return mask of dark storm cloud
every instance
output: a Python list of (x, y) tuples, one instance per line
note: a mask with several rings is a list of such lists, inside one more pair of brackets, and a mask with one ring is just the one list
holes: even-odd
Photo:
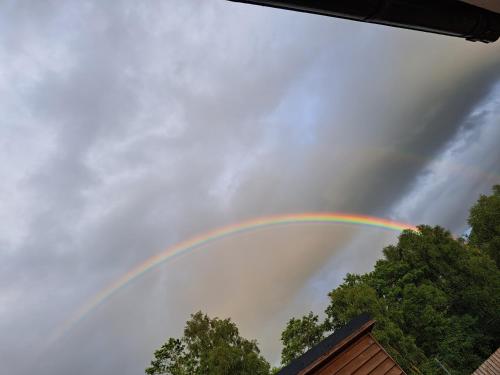
[[(477, 104), (489, 91), (498, 78), (500, 71), (494, 59), (476, 63), (482, 68), (476, 70), (467, 66), (472, 61), (442, 65), (441, 59), (451, 59), (446, 55), (458, 53), (451, 50), (436, 51), (432, 44), (422, 40), (422, 46), (416, 47), (414, 42), (395, 50), (381, 52), (379, 45), (366, 52), (368, 57), (356, 59), (356, 54), (349, 67), (341, 67), (335, 75), (325, 68), (320, 71), (321, 76), (316, 85), (306, 86), (307, 93), (318, 98), (314, 114), (315, 132), (314, 138), (318, 140), (299, 148), (291, 148), (285, 129), (279, 146), (279, 158), (270, 157), (263, 169), (271, 176), (263, 181), (252, 175), (248, 177), (249, 185), (262, 193), (268, 187), (268, 195), (272, 195), (279, 181), (286, 181), (285, 186), (293, 186), (298, 188), (279, 190), (278, 202), (294, 202), (302, 210), (301, 204), (320, 209), (329, 201), (328, 208), (376, 214), (383, 214), (399, 195), (409, 189), (419, 171), (431, 162), (463, 124), (464, 120)], [(433, 53), (418, 65), (410, 65), (406, 70), (398, 54), (403, 54), (409, 63), (428, 49)], [(252, 197), (257, 195), (252, 189), (247, 198), (239, 200), (255, 207)], [(364, 72), (364, 68), (370, 72), (370, 76), (352, 74), (348, 72)], [(301, 162), (294, 161), (294, 153), (299, 149)], [(257, 176), (264, 172), (260, 164), (255, 167)], [(445, 66), (451, 71), (441, 73), (448, 77), (438, 77)], [(282, 194), (294, 194), (290, 199), (283, 198)], [(335, 56), (329, 62), (336, 68)], [(284, 171), (280, 165), (288, 165)], [(279, 120), (294, 122), (287, 118)]]
[[(1, 178), (0, 217), (10, 229), (0, 231), (0, 363), (11, 374), (40, 373), (140, 373), (152, 351), (167, 335), (179, 334), (187, 314), (201, 308), (221, 316), (233, 316), (247, 336), (260, 338), (266, 354), (275, 359), (283, 320), (302, 309), (295, 299), (302, 286), (333, 257), (343, 265), (324, 278), (337, 281), (354, 260), (339, 250), (362, 242), (357, 229), (300, 229), (271, 236), (265, 233), (218, 245), (205, 254), (182, 259), (177, 265), (146, 276), (86, 319), (61, 342), (32, 361), (23, 361), (26, 351), (40, 352), (49, 335), (85, 300), (139, 262), (178, 241), (205, 230), (258, 215), (317, 210), (341, 210), (383, 215), (396, 212), (409, 221), (440, 216), (412, 209), (392, 210), (395, 204), (419, 192), (418, 176), (466, 128), (473, 131), (481, 119), (470, 120), (470, 114), (486, 97), (498, 77), (500, 56), (495, 48), (442, 37), (414, 33), (214, 0), (201, 2), (173, 1), (152, 4), (128, 2), (23, 2), (3, 5), (0, 39), (0, 107), (5, 115), (0, 131)], [(476, 180), (465, 180), (456, 200), (449, 198), (442, 206), (445, 211), (485, 187)], [(469, 163), (484, 162), (484, 153), (470, 153)], [(480, 137), (480, 144), (492, 149), (496, 146)], [(436, 221), (447, 224), (446, 214)], [(405, 153), (416, 156), (410, 159), (399, 156)]]
[[(480, 194), (489, 193), (491, 186), (500, 182), (500, 170), (498, 162), (500, 158), (500, 150), (496, 147), (500, 134), (497, 124), (500, 106), (500, 87), (497, 83), (491, 91), (474, 109), (463, 121), (458, 133), (450, 140), (444, 150), (425, 169), (419, 178), (415, 182), (412, 194), (408, 194), (396, 207), (399, 216), (413, 217), (420, 222), (432, 224), (444, 225), (450, 229), (457, 235), (461, 235), (467, 228), (467, 224), (464, 218), (468, 217), (468, 210), (474, 203)], [(424, 202), (440, 202), (436, 205), (429, 205)]]

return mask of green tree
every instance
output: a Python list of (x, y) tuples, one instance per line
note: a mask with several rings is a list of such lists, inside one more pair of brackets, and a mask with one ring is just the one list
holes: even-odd
[[(490, 354), (497, 345), (500, 325), (500, 276), (498, 270), (488, 257), (460, 241), (453, 238), (450, 233), (439, 227), (420, 226), (420, 232), (403, 232), (396, 246), (390, 246), (384, 250), (385, 259), (378, 261), (368, 280), (371, 285), (376, 288), (378, 296), (384, 296), (388, 301), (387, 317), (397, 323), (406, 336), (412, 338), (428, 359), (437, 357), (457, 374), (465, 374), (471, 372), (483, 358)], [(456, 343), (452, 349), (450, 342)], [(467, 333), (467, 340), (462, 339)], [(424, 360), (422, 367), (426, 366)]]
[(151, 365), (144, 371), (149, 375), (268, 375), (271, 367), (261, 355), (256, 342), (241, 337), (235, 324), (229, 319), (222, 320), (217, 318), (212, 319), (200, 312), (191, 316), (184, 329), (184, 336), (180, 339), (170, 338), (159, 350), (155, 351)]
[(325, 330), (323, 326), (318, 323), (319, 317), (311, 312), (309, 314), (299, 319), (292, 318), (288, 323), (284, 331), (282, 332), (281, 339), (284, 345), (281, 356), (281, 361), (283, 365), (287, 365), (290, 361), (304, 353), (322, 340)]
[(470, 209), (469, 223), (472, 227), (469, 239), (471, 244), (478, 247), (488, 254), (496, 263), (497, 267), (500, 267), (500, 185), (493, 186), (493, 194), (489, 196), (481, 195), (477, 203)]
[(327, 316), (324, 327), (331, 331), (334, 331), (344, 326), (354, 317), (364, 312), (368, 313), (377, 321), (373, 332), (376, 337), (398, 363), (410, 373), (412, 368), (422, 367), (427, 360), (423, 352), (416, 346), (415, 339), (409, 336), (405, 335), (400, 326), (389, 317), (388, 310), (395, 308), (390, 303), (390, 298), (378, 295), (376, 289), (369, 284), (368, 275), (363, 276), (348, 274), (343, 284), (329, 293), (330, 303), (325, 312)]
[[(410, 374), (443, 374), (442, 368), (438, 366), (436, 359), (455, 374), (469, 374), (489, 355), (498, 347), (500, 335), (500, 272), (490, 257), (475, 247), (455, 238), (447, 231), (439, 227), (420, 226), (418, 232), (404, 231), (400, 236), (397, 244), (384, 249), (384, 257), (377, 262), (372, 272), (362, 275), (347, 275), (343, 283), (329, 293), (330, 302), (326, 310), (325, 323), (314, 322), (316, 327), (323, 327), (324, 333), (341, 328), (352, 318), (367, 311), (377, 322), (373, 331), (374, 335), (403, 368)], [(293, 353), (301, 354), (296, 341), (282, 338), (284, 358), (289, 362), (294, 357)], [(291, 328), (300, 331), (301, 322), (314, 315), (310, 314), (305, 318), (292, 320), (285, 332)], [(302, 338), (300, 332), (293, 334), (293, 338)]]

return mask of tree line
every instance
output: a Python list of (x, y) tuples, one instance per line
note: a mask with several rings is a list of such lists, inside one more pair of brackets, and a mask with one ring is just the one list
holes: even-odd
[[(438, 226), (421, 225), (418, 232), (402, 231), (397, 243), (383, 249), (383, 258), (377, 261), (372, 271), (365, 274), (347, 274), (342, 283), (328, 294), (329, 301), (324, 320), (312, 312), (304, 316), (290, 319), (281, 335), (282, 344), (281, 365), (286, 365), (361, 313), (368, 312), (376, 321), (373, 333), (376, 338), (408, 374), (446, 374), (445, 369), (451, 374), (466, 375), (475, 370), (500, 344), (500, 185), (495, 185), (491, 196), (482, 195), (471, 209), (468, 221), (471, 229), (467, 236), (456, 239), (448, 231)], [(237, 327), (230, 319), (211, 318), (201, 312), (196, 312), (186, 324), (182, 339), (171, 338), (155, 352), (150, 365), (145, 371), (148, 375), (267, 375), (278, 372), (279, 368), (272, 368), (261, 354), (256, 341), (241, 337)]]

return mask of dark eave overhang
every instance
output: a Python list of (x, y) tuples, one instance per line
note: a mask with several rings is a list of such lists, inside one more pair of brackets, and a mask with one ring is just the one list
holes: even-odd
[(304, 12), (390, 26), (435, 33), (464, 38), (470, 41), (495, 42), (500, 36), (500, 14), (457, 0), (229, 0), (232, 1), (253, 4)]

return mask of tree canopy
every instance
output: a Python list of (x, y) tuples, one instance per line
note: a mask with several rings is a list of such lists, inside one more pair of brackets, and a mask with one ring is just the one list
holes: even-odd
[(348, 274), (342, 284), (329, 293), (330, 302), (325, 312), (326, 316), (324, 322), (319, 322), (319, 318), (311, 313), (301, 319), (291, 319), (282, 335), (283, 348), (281, 361), (285, 365), (311, 347), (311, 337), (319, 337), (342, 327), (352, 318), (364, 312), (370, 313), (377, 322), (374, 329), (374, 335), (396, 360), (408, 373), (440, 374), (444, 373), (440, 363), (454, 374), (469, 374), (500, 345), (500, 273), (497, 265), (500, 234), (500, 186), (495, 186), (493, 196), (482, 196), (471, 210), (469, 221), (471, 228), (470, 242), (455, 238), (447, 231), (439, 227), (419, 226), (419, 232), (403, 231), (396, 245), (386, 247), (383, 252), (384, 257), (377, 262), (372, 272), (361, 275)]
[(156, 352), (150, 366), (146, 370), (146, 374), (153, 375), (269, 375), (270, 367), (266, 360), (261, 356), (256, 342), (248, 340), (240, 336), (237, 326), (229, 319), (210, 318), (205, 314), (198, 312), (191, 316), (184, 329), (184, 336), (180, 339), (171, 338)]
[(477, 203), (470, 209), (469, 223), (472, 228), (470, 236), (470, 243), (488, 253), (492, 259), (496, 262), (497, 266), (500, 267), (500, 185), (493, 186), (493, 194), (489, 196), (481, 195)]
[(311, 312), (309, 314), (299, 319), (291, 318), (281, 336), (283, 347), (281, 357), (281, 361), (285, 364), (290, 362), (296, 357), (298, 353), (303, 353), (317, 344), (323, 339), (325, 331), (323, 325), (318, 323), (319, 317)]

